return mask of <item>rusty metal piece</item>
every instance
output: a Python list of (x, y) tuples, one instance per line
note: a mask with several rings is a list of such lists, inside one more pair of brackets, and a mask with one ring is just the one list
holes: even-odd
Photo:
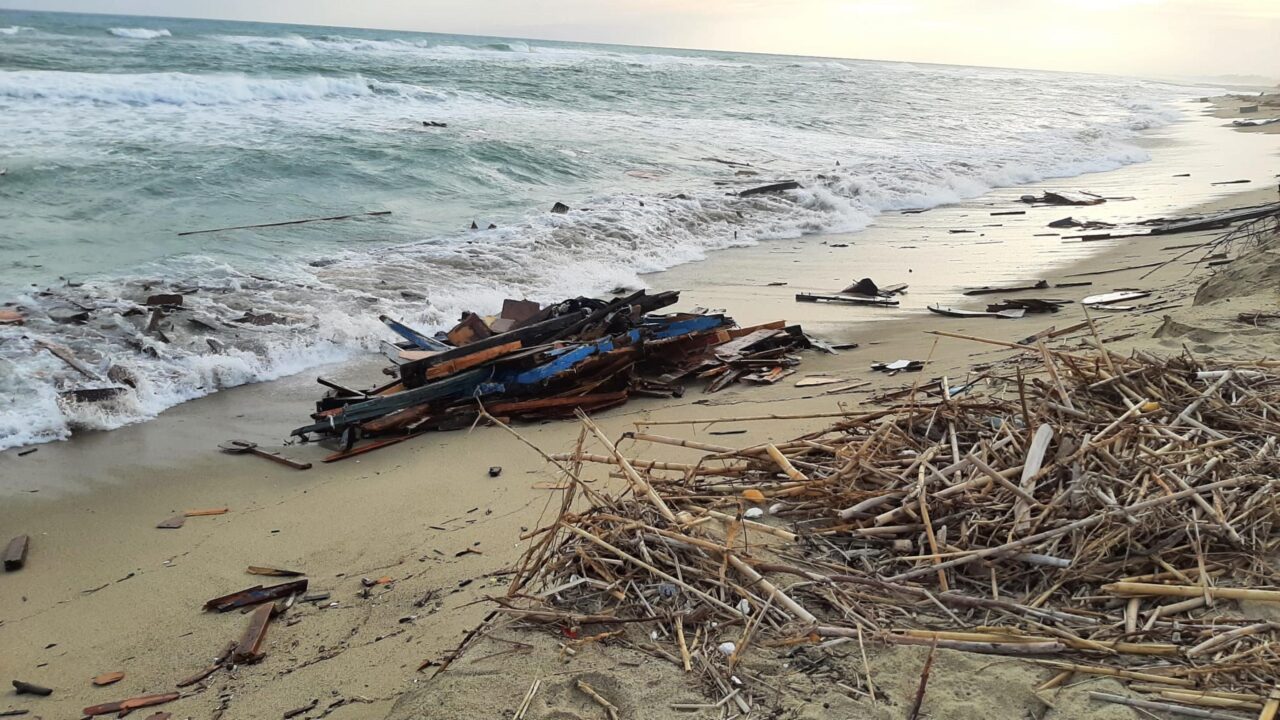
[(7, 546), (3, 554), (3, 562), (5, 571), (15, 571), (21, 569), (25, 564), (29, 547), (29, 535), (21, 535), (12, 539)]
[(294, 594), (305, 592), (309, 584), (306, 578), (269, 587), (264, 587), (260, 585), (209, 600), (204, 604), (204, 609), (225, 612), (247, 606), (273, 601)]
[(136, 697), (114, 702), (97, 705), (84, 708), (82, 713), (87, 716), (93, 716), (118, 713), (122, 716), (134, 710), (167, 703), (179, 699), (180, 693), (169, 693)]
[(267, 630), (274, 612), (274, 606), (265, 604), (258, 607), (251, 616), (250, 622), (232, 655), (232, 661), (238, 663), (255, 663), (261, 660), (266, 654), (262, 651), (262, 646), (265, 641)]

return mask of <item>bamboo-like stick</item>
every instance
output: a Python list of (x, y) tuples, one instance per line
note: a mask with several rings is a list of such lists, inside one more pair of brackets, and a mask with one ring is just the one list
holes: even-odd
[(1093, 699), (1139, 708), (1164, 712), (1169, 712), (1189, 717), (1202, 718), (1209, 720), (1242, 720), (1239, 716), (1231, 714), (1225, 714), (1203, 709), (1153, 701), (1141, 700), (1102, 692), (1090, 691), (1089, 696)]
[(1127, 515), (1180, 500), (1195, 494), (1220, 488), (1235, 487), (1245, 482), (1245, 478), (1228, 478), (1228, 479), (1145, 501), (1126, 507), (1119, 508), (1073, 522), (1055, 529), (1043, 532), (1016, 540), (997, 547), (973, 551), (968, 555), (952, 559), (937, 565), (910, 571), (888, 578), (889, 582), (898, 582), (920, 576), (936, 569), (955, 567), (1064, 535), (1074, 530), (1092, 527), (1106, 520)]
[(1148, 583), (1117, 582), (1101, 586), (1103, 591), (1123, 595), (1181, 597), (1194, 597), (1203, 596), (1213, 599), (1248, 600), (1266, 602), (1280, 602), (1280, 591), (1224, 587), (1167, 585)]
[(597, 439), (604, 445), (627, 476), (638, 495), (642, 495), (657, 507), (659, 511), (668, 521), (675, 523), (676, 519), (674, 514), (666, 504), (662, 497), (656, 493), (652, 487), (635, 469), (593, 421), (579, 408), (576, 413), (580, 420)]

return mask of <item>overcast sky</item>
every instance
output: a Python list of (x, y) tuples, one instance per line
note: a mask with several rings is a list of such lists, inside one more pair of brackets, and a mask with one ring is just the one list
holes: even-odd
[(912, 61), (1142, 74), (1198, 76), (1244, 74), (1280, 78), (1280, 0), (361, 0), (0, 0), (3, 5), (48, 10), (220, 18), (614, 43)]

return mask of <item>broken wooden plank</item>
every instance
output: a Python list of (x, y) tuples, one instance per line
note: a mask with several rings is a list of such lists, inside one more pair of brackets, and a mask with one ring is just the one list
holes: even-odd
[(248, 225), (181, 232), (177, 233), (178, 237), (235, 230), (265, 228), (286, 226), (319, 222), (336, 221), (362, 217), (377, 217), (390, 215), (392, 211), (384, 210), (334, 216)]
[(265, 655), (262, 648), (274, 610), (273, 604), (263, 604), (252, 613), (250, 621), (235, 650), (232, 655), (232, 661), (238, 663), (252, 664), (260, 661)]
[(438, 379), (479, 365), (515, 352), (521, 349), (523, 345), (519, 339), (508, 343), (484, 349), (466, 356), (445, 362), (429, 367), (426, 371), (426, 377), (428, 381)]
[(796, 301), (803, 302), (829, 302), (888, 307), (899, 306), (899, 301), (887, 298), (844, 295), (832, 295), (809, 293), (798, 293), (795, 297)]
[(251, 574), (266, 576), (285, 577), (300, 577), (306, 574), (298, 571), (261, 566), (249, 566), (246, 571)]
[(800, 182), (794, 181), (783, 181), (780, 182), (747, 189), (738, 193), (738, 197), (747, 197), (755, 195), (770, 193), (781, 192), (801, 188)]
[(136, 697), (114, 702), (87, 707), (82, 710), (83, 715), (92, 716), (118, 713), (122, 717), (134, 710), (164, 704), (179, 699), (180, 693), (168, 693)]
[(247, 606), (276, 600), (294, 594), (305, 592), (308, 585), (308, 580), (304, 578), (299, 580), (268, 587), (264, 587), (260, 585), (209, 600), (204, 605), (204, 609), (220, 612), (225, 612)]
[(100, 376), (82, 363), (74, 354), (71, 350), (61, 345), (47, 341), (37, 341), (37, 346), (47, 350), (56, 357), (57, 357), (70, 367), (92, 380), (101, 380)]
[(30, 539), (29, 536), (24, 534), (13, 538), (8, 544), (3, 555), (3, 562), (5, 571), (13, 572), (23, 568), (25, 564), (28, 552)]

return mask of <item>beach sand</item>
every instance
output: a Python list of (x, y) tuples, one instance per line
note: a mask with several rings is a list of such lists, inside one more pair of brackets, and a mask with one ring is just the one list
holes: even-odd
[[(1208, 112), (1212, 117), (1232, 120), (1243, 119), (1260, 120), (1280, 118), (1280, 93), (1263, 93), (1255, 95), (1234, 95), (1212, 98)], [(1245, 132), (1271, 134), (1280, 133), (1280, 122), (1266, 125), (1235, 127), (1236, 131)], [(1241, 108), (1256, 106), (1256, 112), (1242, 113)]]
[[(249, 564), (302, 570), (330, 600), (296, 607), (270, 629), (263, 662), (210, 676), (204, 688), (164, 708), (179, 717), (270, 718), (317, 700), (316, 709), (300, 717), (363, 718), (508, 717), (537, 676), (546, 680), (527, 718), (604, 717), (570, 683), (584, 677), (632, 718), (670, 717), (669, 702), (705, 702), (705, 697), (676, 666), (615, 648), (591, 647), (562, 658), (547, 634), (503, 627), (482, 640), (436, 681), (418, 666), (445, 658), (494, 607), (483, 598), (505, 592), (503, 572), (522, 552), (521, 532), (539, 526), (558, 505), (554, 474), (532, 450), (497, 428), (432, 434), (356, 459), (321, 465), (325, 449), (291, 446), (282, 452), (317, 464), (303, 473), (251, 457), (218, 454), (216, 443), (236, 436), (269, 444), (303, 422), (319, 392), (308, 376), (223, 392), (176, 408), (150, 423), (43, 446), (34, 455), (0, 454), (0, 540), (25, 532), (33, 539), (26, 569), (0, 576), (0, 676), (54, 687), (51, 698), (5, 695), (0, 710), (27, 708), (37, 717), (73, 717), (86, 705), (165, 690), (208, 664), (249, 623), (245, 615), (202, 613), (207, 599), (274, 579), (245, 574)], [(1098, 331), (1116, 352), (1133, 347), (1248, 357), (1276, 355), (1275, 330), (1235, 322), (1238, 312), (1276, 309), (1277, 289), (1269, 252), (1213, 268), (1192, 263), (1193, 253), (1162, 268), (1093, 273), (1169, 260), (1214, 233), (1084, 243), (1041, 234), (1051, 219), (1148, 217), (1274, 201), (1276, 138), (1220, 131), (1214, 119), (1185, 122), (1151, 138), (1156, 161), (1110, 173), (997, 191), (973, 201), (916, 215), (892, 215), (857, 235), (811, 237), (722, 252), (705, 261), (647, 278), (655, 289), (684, 288), (680, 307), (724, 307), (742, 324), (785, 318), (828, 340), (862, 345), (834, 356), (807, 353), (798, 375), (771, 387), (735, 387), (711, 396), (694, 389), (678, 401), (637, 400), (596, 419), (615, 438), (641, 420), (682, 420), (743, 415), (828, 413), (859, 405), (866, 392), (832, 395), (793, 385), (800, 376), (823, 373), (871, 383), (865, 391), (945, 375), (957, 383), (978, 363), (1001, 359), (1011, 351), (925, 334), (932, 329), (1009, 341), (1082, 319), (1080, 307), (1017, 321), (943, 318), (923, 311), (932, 302), (970, 308), (955, 288), (1035, 279), (1092, 281), (1094, 285), (1053, 292), (1072, 299), (1128, 286), (1154, 290), (1140, 311), (1101, 318)], [(1047, 700), (1031, 691), (1047, 674), (1025, 663), (941, 651), (925, 708), (932, 717), (1022, 717), (1031, 708), (1041, 717), (1135, 717), (1130, 710), (1088, 703), (1084, 689), (1107, 690), (1108, 682), (1092, 682)], [(868, 647), (873, 672), (898, 705), (858, 703), (828, 685), (812, 685), (792, 717), (899, 717), (922, 662), (921, 649)], [(913, 286), (897, 311), (795, 304), (795, 291), (833, 291), (862, 276)], [(709, 440), (709, 430), (746, 430), (723, 441), (739, 446), (790, 438), (829, 424), (822, 418), (666, 428), (667, 434)], [(1139, 198), (1088, 208), (1035, 208), (1020, 216), (991, 216), (992, 212), (1023, 209), (1015, 199), (1038, 188), (1066, 187)], [(517, 427), (525, 438), (548, 453), (566, 451), (576, 443), (579, 426), (565, 422)], [(867, 370), (872, 361), (930, 358), (922, 375), (889, 377)], [(336, 380), (365, 385), (378, 379), (379, 362), (323, 370)], [(154, 524), (185, 510), (226, 506), (228, 514), (189, 518), (180, 530), (158, 530)], [(695, 451), (628, 443), (624, 451), (647, 457), (692, 458)], [(1192, 307), (1197, 287), (1211, 278), (1220, 300)], [(117, 669), (127, 674), (118, 684), (96, 689), (89, 678)], [(777, 665), (759, 658), (759, 672), (780, 672)], [(366, 591), (361, 579), (392, 578)], [(1213, 186), (1237, 178), (1251, 184)], [(711, 711), (681, 716), (720, 717)]]

